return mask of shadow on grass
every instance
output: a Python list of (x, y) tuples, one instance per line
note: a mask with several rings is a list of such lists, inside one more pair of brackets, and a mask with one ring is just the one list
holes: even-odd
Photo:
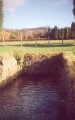
[[(62, 44), (64, 45), (60, 44), (48, 44), (50, 45), (46, 44), (37, 44), (37, 46), (34, 44), (23, 44), (22, 46), (25, 47), (36, 47), (40, 48), (49, 47), (68, 47), (75, 46), (75, 44)], [(22, 44), (17, 44), (19, 45), (5, 45), (8, 46), (21, 47), (21, 45)]]

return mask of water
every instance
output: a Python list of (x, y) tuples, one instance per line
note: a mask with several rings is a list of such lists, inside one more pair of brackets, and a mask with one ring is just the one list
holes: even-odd
[[(61, 110), (60, 109), (60, 98), (59, 87), (56, 85), (51, 83), (50, 80), (42, 78), (39, 79), (35, 77), (36, 78), (30, 78), (26, 77), (24, 78), (20, 78), (13, 82), (4, 89), (0, 91), (0, 120), (59, 120), (63, 117), (60, 117)], [(63, 120), (65, 120), (64, 118)]]

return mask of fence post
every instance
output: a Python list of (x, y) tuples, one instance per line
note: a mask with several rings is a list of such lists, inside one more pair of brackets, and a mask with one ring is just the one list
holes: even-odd
[(22, 46), (22, 33), (20, 33), (21, 37), (21, 48)]
[(63, 44), (63, 38), (62, 40), (62, 46)]
[(2, 38), (3, 42), (3, 47), (4, 45), (4, 37)]
[(50, 37), (48, 35), (48, 46), (50, 46)]
[(35, 47), (37, 47), (37, 37), (35, 40)]

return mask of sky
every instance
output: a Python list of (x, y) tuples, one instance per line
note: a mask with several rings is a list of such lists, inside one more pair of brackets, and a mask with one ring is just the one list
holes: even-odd
[(72, 22), (74, 21), (74, 17), (72, 12), (73, 8), (73, 0), (4, 0), (4, 22), (3, 26), (4, 28), (13, 29), (18, 29), (29, 28), (42, 27), (46, 27), (50, 26), (52, 29), (54, 26), (58, 26), (59, 28), (63, 27), (61, 28), (69, 26), (70, 27)]

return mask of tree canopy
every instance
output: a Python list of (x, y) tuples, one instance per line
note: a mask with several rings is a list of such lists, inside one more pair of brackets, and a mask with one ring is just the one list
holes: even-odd
[(3, 0), (0, 0), (0, 32), (2, 30), (3, 24), (3, 15), (4, 17), (3, 12)]
[(75, 18), (75, 0), (73, 0), (73, 7), (74, 5), (73, 12)]

